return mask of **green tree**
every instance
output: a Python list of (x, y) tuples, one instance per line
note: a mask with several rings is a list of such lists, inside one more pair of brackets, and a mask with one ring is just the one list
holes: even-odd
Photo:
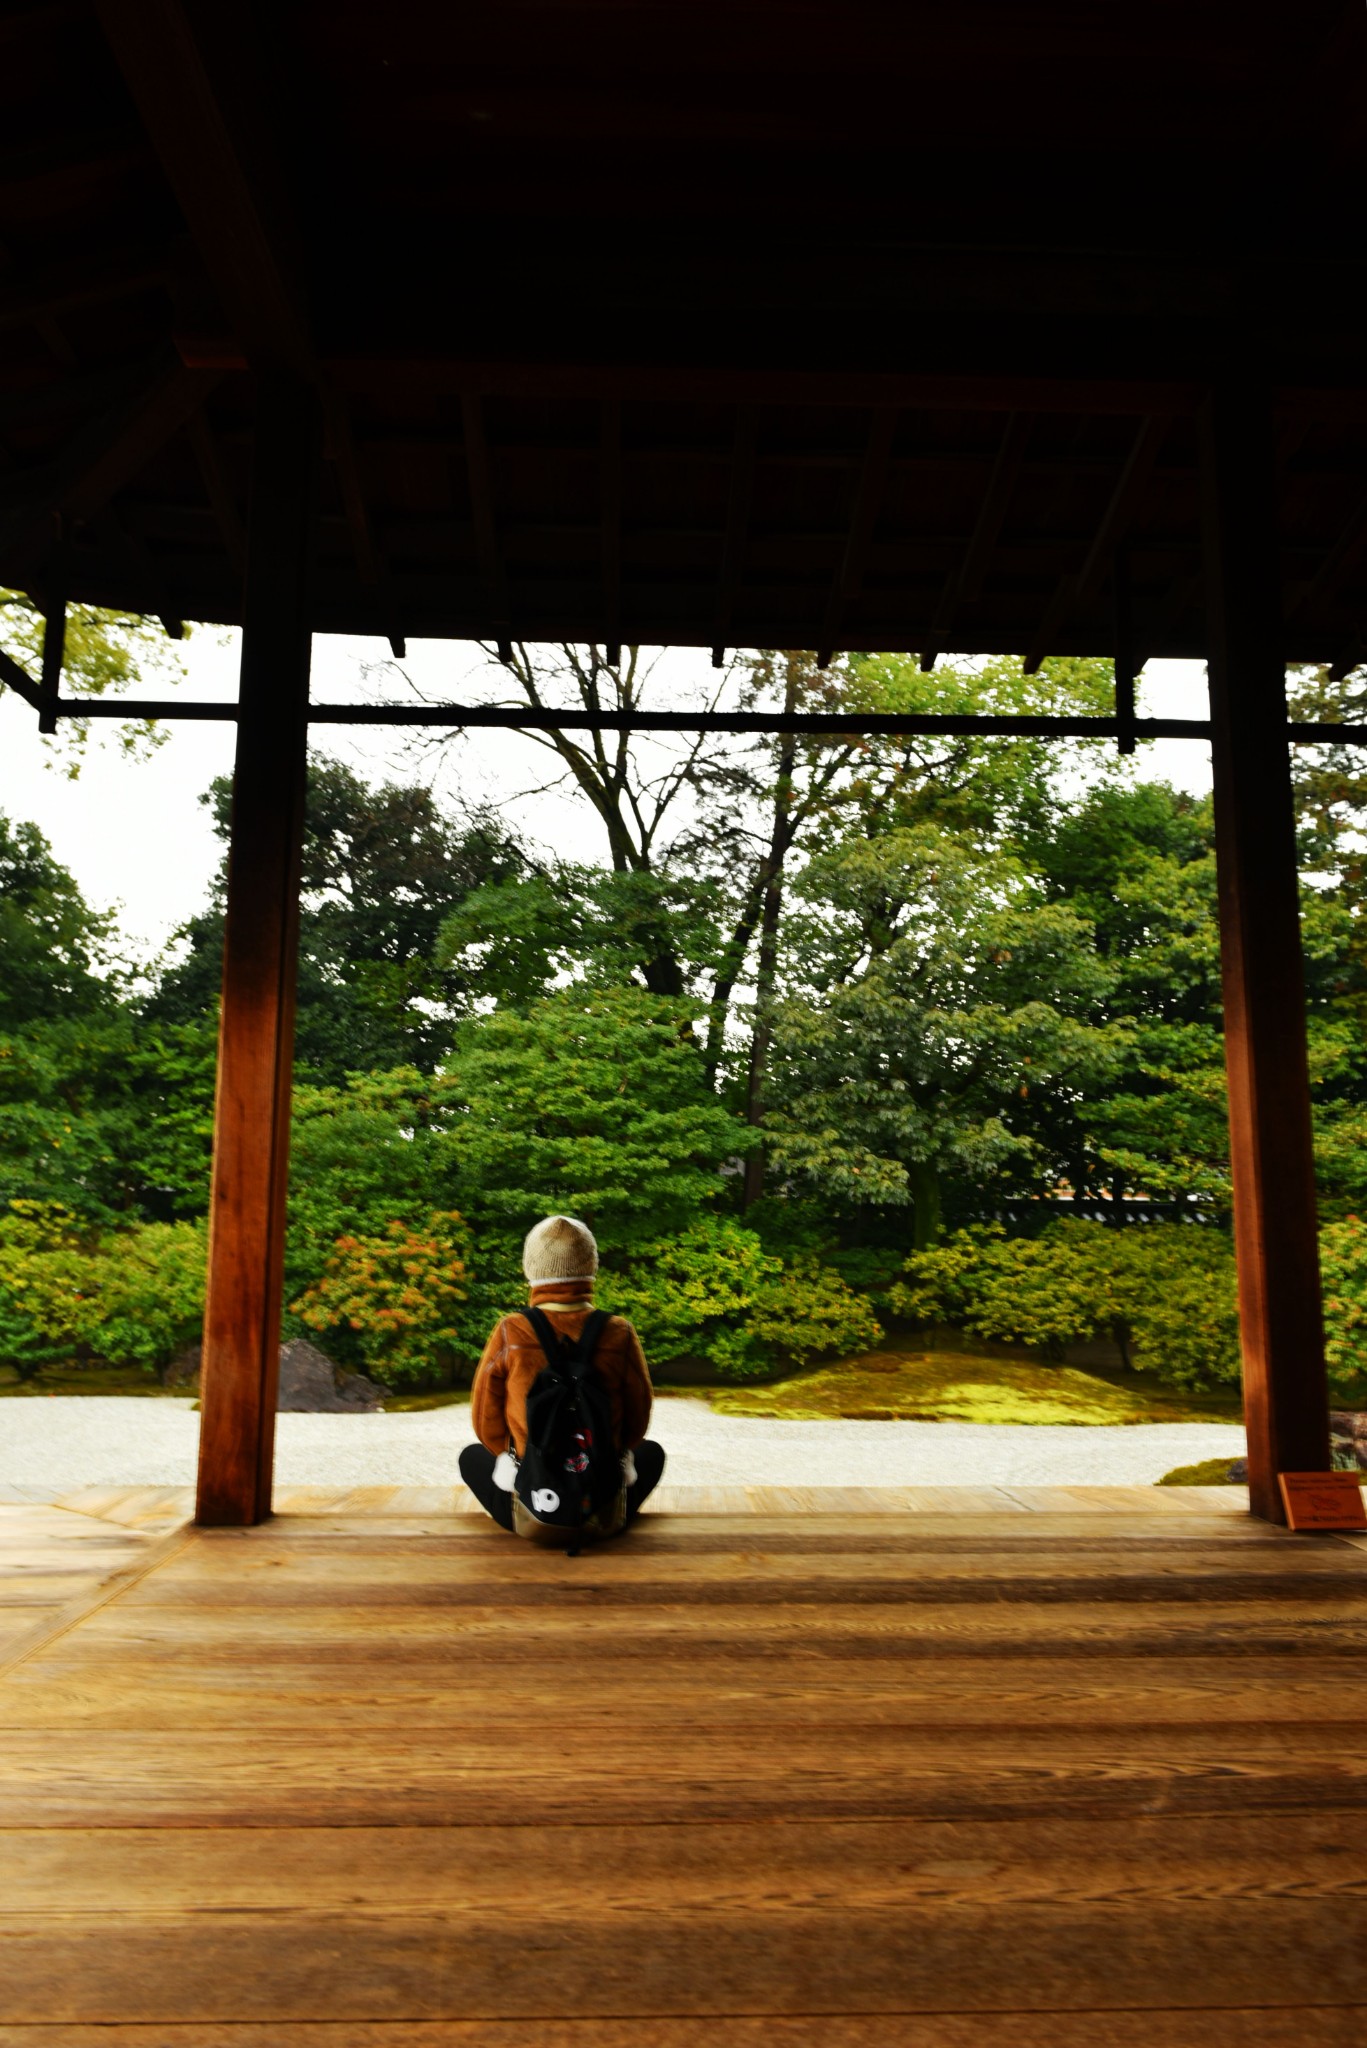
[(608, 1269), (600, 1282), (598, 1297), (603, 1306), (631, 1317), (649, 1354), (658, 1364), (703, 1359), (730, 1381), (758, 1377), (780, 1365), (803, 1365), (823, 1353), (871, 1348), (883, 1334), (867, 1302), (836, 1273), (810, 1256), (788, 1262), (766, 1250), (759, 1236), (730, 1217), (707, 1214), (678, 1235), (639, 1246), (623, 1270)]
[(1235, 1271), (1231, 1241), (1220, 1228), (1187, 1224), (1123, 1228), (1071, 1220), (1052, 1223), (1038, 1238), (1007, 1238), (997, 1226), (961, 1231), (939, 1246), (913, 1253), (906, 1262), (907, 1280), (889, 1291), (894, 1311), (920, 1322), (953, 1322), (974, 1337), (1041, 1347), (1058, 1361), (1068, 1345), (1105, 1335), (1116, 1341), (1128, 1366), (1153, 1372), (1171, 1384), (1196, 1389), (1239, 1379), (1240, 1366)]
[[(468, 977), (435, 957), (444, 920), (471, 892), (523, 872), (524, 858), (508, 831), (488, 816), (455, 821), (442, 815), (429, 788), (386, 783), (374, 789), (344, 764), (314, 755), (310, 760), (302, 872), (295, 1069), (307, 1082), (339, 1084), (346, 1074), (412, 1064), (430, 1073), (449, 1050), (455, 1018), (473, 993)], [(231, 816), (231, 780), (217, 778), (204, 798), (225, 851), (210, 906), (186, 927), (187, 955), (164, 972), (147, 1009), (151, 1019), (183, 1022), (217, 1014), (221, 973), (226, 852)]]
[[(182, 658), (160, 624), (136, 615), (75, 603), (67, 608), (62, 685), (65, 696), (101, 698), (122, 694), (135, 684), (178, 682), (184, 674)], [(0, 587), (0, 646), (36, 679), (42, 666), (45, 618), (29, 595)], [(44, 740), (71, 778), (77, 777), (93, 721), (71, 716), (60, 721), (57, 734)], [(114, 727), (115, 742), (129, 755), (142, 756), (164, 743), (168, 733), (154, 721), (131, 720)]]
[(929, 1245), (939, 1233), (947, 1178), (978, 1188), (1048, 1188), (1061, 1169), (1030, 1122), (1030, 1099), (1040, 1093), (1080, 1102), (1115, 1070), (1126, 1040), (1121, 1027), (1093, 1022), (1109, 980), (1085, 922), (1066, 906), (1048, 903), (1027, 875), (1003, 856), (973, 856), (951, 835), (923, 825), (842, 843), (809, 864), (797, 886), (802, 908), (789, 929), (789, 993), (777, 1012), (775, 1097), (768, 1133), (776, 1171), (799, 1186), (811, 1187), (847, 1214), (909, 1207), (914, 1244)]
[(466, 1359), (477, 1355), (490, 1322), (521, 1295), (520, 1241), (537, 1217), (555, 1210), (582, 1215), (599, 1234), (606, 1263), (628, 1260), (643, 1243), (685, 1230), (726, 1192), (722, 1163), (741, 1154), (747, 1132), (708, 1088), (699, 1051), (686, 1032), (686, 1013), (643, 989), (572, 988), (531, 1004), (524, 1014), (506, 1009), (462, 1021), (448, 1066), (433, 1077), (411, 1069), (350, 1078), (343, 1088), (303, 1088), (295, 1098), (286, 1299), (303, 1300), (341, 1239), (382, 1240), (394, 1222), (422, 1233), (432, 1211), (459, 1211), (471, 1230), (467, 1298), (454, 1319)]
[(113, 919), (92, 909), (35, 827), (0, 818), (0, 1202), (22, 1200), (53, 1203), (91, 1221), (186, 1218), (201, 1214), (206, 1204), (215, 1052), (213, 1026), (200, 1018), (183, 1025), (150, 1025), (143, 1017), (127, 971), (116, 955)]
[(107, 969), (114, 938), (113, 918), (87, 905), (72, 875), (55, 860), (48, 842), (34, 824), (12, 821), (0, 812), (0, 1031), (11, 1032), (35, 1022), (99, 1012), (108, 1006), (109, 989), (101, 969)]
[(1055, 1139), (1075, 1192), (1184, 1197), (1195, 1193), (1228, 1205), (1228, 1162), (1213, 824), (1209, 799), (1195, 799), (1160, 783), (1102, 787), (1031, 842), (1027, 851), (1049, 897), (1087, 918), (1110, 976), (1103, 1012), (1128, 1022), (1128, 1050), (1107, 1090), (1080, 1106), (1067, 1105)]
[(552, 995), (521, 1015), (502, 1011), (461, 1024), (450, 1062), (431, 1090), (443, 1133), (442, 1170), (463, 1213), (524, 1232), (539, 1215), (558, 1210), (582, 1215), (609, 1245), (625, 1246), (680, 1229), (724, 1191), (721, 1163), (742, 1153), (747, 1134), (708, 1089), (699, 1052), (688, 1036), (686, 1011), (644, 989), (568, 990)]

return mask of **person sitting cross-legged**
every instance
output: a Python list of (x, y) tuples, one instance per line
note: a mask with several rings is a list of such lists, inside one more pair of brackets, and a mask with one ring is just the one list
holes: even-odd
[(666, 1463), (662, 1446), (644, 1439), (654, 1395), (640, 1340), (630, 1322), (595, 1309), (593, 1296), (598, 1264), (597, 1244), (588, 1226), (573, 1217), (553, 1214), (535, 1225), (524, 1242), (523, 1266), (530, 1290), (528, 1308), (502, 1317), (487, 1341), (472, 1387), (472, 1423), (479, 1441), (460, 1452), (460, 1476), (484, 1508), (503, 1529), (576, 1547), (582, 1539), (620, 1534), (658, 1483)]

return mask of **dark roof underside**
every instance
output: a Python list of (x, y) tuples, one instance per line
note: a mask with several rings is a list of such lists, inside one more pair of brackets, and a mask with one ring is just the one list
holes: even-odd
[(1146, 6), (914, 4), (506, 0), (496, 7), (343, 0), (263, 7), (168, 0), (45, 0), (0, 14), (0, 582), (158, 614), (229, 622), (238, 617), (256, 375), (278, 365), (318, 390), (324, 403), (315, 620), (320, 631), (468, 637), (1098, 654), (1112, 647), (1116, 562), (1126, 565), (1139, 655), (1203, 653), (1196, 414), (1212, 378), (1237, 376), (1271, 392), (1288, 656), (1344, 661), (1367, 640), (1367, 274), (1359, 222), (1367, 152), (1367, 16), (1336, 1), (1151, 0)]

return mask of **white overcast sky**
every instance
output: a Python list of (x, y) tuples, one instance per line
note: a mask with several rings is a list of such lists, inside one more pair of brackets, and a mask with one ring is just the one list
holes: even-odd
[[(78, 780), (67, 780), (61, 758), (38, 737), (33, 711), (8, 691), (0, 699), (0, 812), (37, 823), (92, 905), (115, 909), (134, 954), (150, 962), (180, 923), (202, 906), (219, 852), (199, 797), (213, 777), (232, 768), (231, 723), (172, 723), (168, 740), (152, 757), (139, 763), (125, 758), (97, 720)], [(582, 801), (570, 795), (526, 796), (544, 777), (545, 755), (516, 733), (480, 732), (465, 736), (440, 765), (405, 752), (405, 736), (395, 729), (315, 728), (315, 746), (350, 763), (370, 780), (435, 778), (437, 792), (497, 806), (539, 844), (574, 858), (601, 860), (605, 851), (600, 828)], [(428, 641), (410, 646), (407, 670), (424, 695), (474, 700), (505, 695), (477, 646)], [(375, 696), (388, 650), (383, 642), (320, 636), (315, 642), (312, 693), (315, 700), (354, 701)], [(238, 636), (203, 627), (184, 646), (186, 677), (176, 695), (230, 699), (237, 691)], [(1204, 668), (1195, 662), (1152, 662), (1139, 683), (1141, 714), (1200, 718), (1206, 715)], [(1201, 742), (1159, 742), (1139, 747), (1139, 770), (1199, 793), (1210, 786), (1209, 752)], [(654, 700), (663, 709), (709, 675), (706, 653), (679, 650), (660, 663)]]

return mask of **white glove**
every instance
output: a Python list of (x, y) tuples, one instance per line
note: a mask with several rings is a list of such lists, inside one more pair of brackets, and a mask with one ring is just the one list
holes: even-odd
[(507, 1493), (513, 1492), (517, 1470), (517, 1460), (510, 1451), (506, 1450), (497, 1456), (494, 1464), (492, 1477), (496, 1487)]
[(621, 1455), (621, 1465), (624, 1481), (628, 1488), (637, 1482), (637, 1472), (633, 1452), (629, 1450)]

